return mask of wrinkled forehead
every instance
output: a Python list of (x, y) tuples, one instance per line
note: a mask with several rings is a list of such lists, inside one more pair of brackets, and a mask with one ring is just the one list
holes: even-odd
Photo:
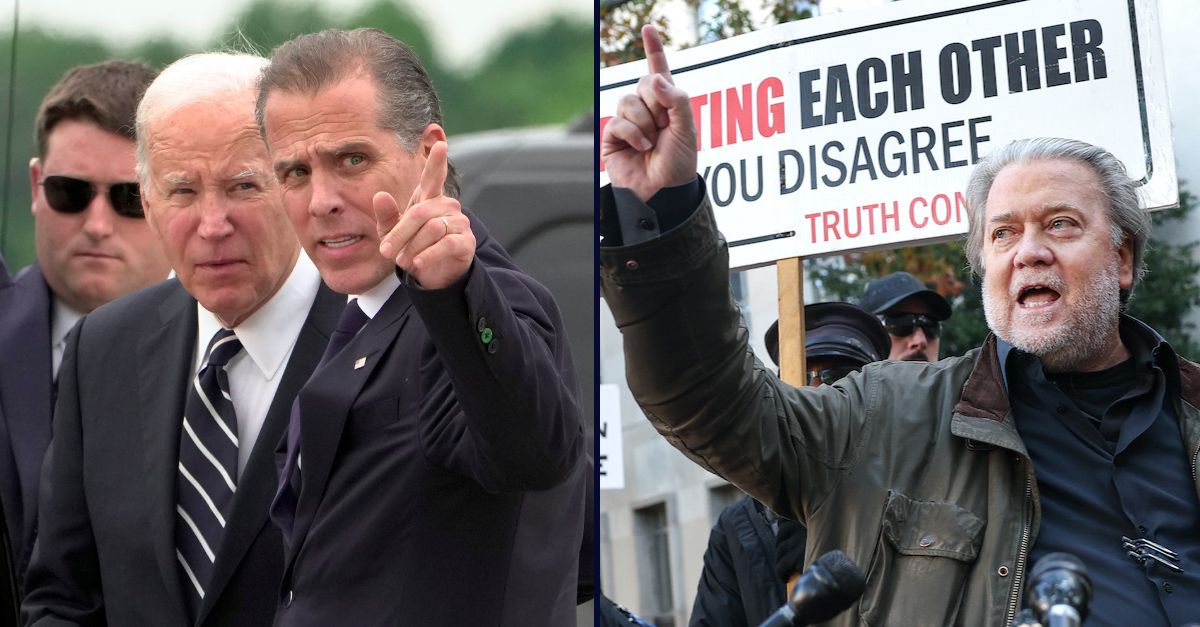
[(1058, 209), (1071, 209), (1084, 214), (1106, 214), (1110, 205), (1099, 176), (1088, 164), (1068, 159), (1038, 159), (1034, 161), (1011, 163), (999, 171), (989, 190), (986, 214), (987, 220), (993, 220), (999, 214), (1009, 214), (1016, 212), (1039, 214)]
[(147, 141), (148, 151), (147, 163), (153, 180), (184, 178), (216, 178), (224, 180), (242, 178), (270, 171), (267, 149), (251, 118), (243, 124), (223, 124), (218, 127), (195, 126), (191, 128), (167, 127), (159, 132), (152, 132)]
[(369, 77), (355, 75), (323, 87), (314, 92), (286, 91), (282, 90), (270, 92), (264, 104), (263, 117), (263, 130), (272, 151), (276, 152), (287, 148), (296, 149), (320, 141), (332, 141), (341, 136), (368, 135), (380, 130), (375, 85)]

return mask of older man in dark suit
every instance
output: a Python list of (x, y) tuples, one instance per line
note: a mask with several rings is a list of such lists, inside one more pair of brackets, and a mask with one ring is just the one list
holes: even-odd
[(569, 625), (574, 623), (578, 558), (585, 517), (586, 482), (592, 481), (580, 423), (575, 379), (558, 309), (547, 290), (517, 269), (498, 243), (460, 208), (447, 158), (438, 99), (420, 62), (407, 47), (379, 30), (329, 31), (297, 38), (277, 49), (261, 83), (258, 112), (292, 225), (330, 287), (355, 297), (347, 306), (344, 349), (334, 335), (327, 358), (299, 394), (272, 518), (282, 527), (288, 548), (278, 625)]
[(60, 380), (53, 441), (47, 457), (40, 498), (40, 536), (29, 571), (23, 608), (30, 624), (186, 625), (269, 625), (273, 619), (283, 556), (280, 534), (267, 517), (277, 481), (273, 452), (284, 430), (294, 396), (318, 361), (344, 300), (325, 288), (290, 230), (266, 152), (252, 116), (255, 82), (266, 60), (259, 57), (221, 54), (186, 57), (166, 69), (150, 86), (138, 109), (138, 162), (147, 217), (179, 278), (122, 299), (85, 316), (69, 339)]
[(9, 539), (10, 578), (21, 579), (33, 545), (39, 472), (50, 437), (55, 383), (68, 331), (81, 316), (120, 296), (167, 279), (169, 267), (157, 239), (142, 216), (134, 165), (134, 115), (139, 98), (156, 73), (142, 64), (117, 61), (72, 68), (44, 97), (34, 122), (38, 153), (29, 166), (37, 261), (0, 287), (0, 498)]

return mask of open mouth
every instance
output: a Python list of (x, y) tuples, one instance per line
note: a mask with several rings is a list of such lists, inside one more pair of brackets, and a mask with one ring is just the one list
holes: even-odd
[(1017, 301), (1023, 308), (1032, 308), (1048, 306), (1052, 304), (1060, 298), (1059, 292), (1049, 287), (1042, 285), (1030, 285), (1022, 288), (1018, 294)]
[(320, 240), (321, 245), (334, 249), (347, 247), (364, 238), (358, 235), (349, 235), (341, 237), (325, 239)]

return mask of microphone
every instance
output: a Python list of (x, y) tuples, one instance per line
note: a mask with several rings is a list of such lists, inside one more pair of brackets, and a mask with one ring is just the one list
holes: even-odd
[(823, 555), (802, 574), (795, 586), (789, 601), (759, 626), (762, 627), (783, 627), (807, 625), (828, 621), (849, 607), (862, 596), (865, 585), (864, 575), (849, 557), (840, 550), (834, 550)]
[(1083, 563), (1073, 554), (1058, 552), (1043, 556), (1033, 568), (1030, 575), (1031, 584), (1026, 593), (1026, 602), (1041, 623), (1047, 627), (1077, 627), (1088, 617), (1088, 609), (1092, 596), (1092, 584)]

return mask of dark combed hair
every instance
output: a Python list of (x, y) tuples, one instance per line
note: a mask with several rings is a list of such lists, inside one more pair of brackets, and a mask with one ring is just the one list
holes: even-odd
[[(408, 46), (381, 30), (368, 27), (348, 31), (333, 29), (300, 36), (282, 44), (272, 52), (270, 64), (261, 77), (256, 105), (256, 120), (265, 139), (264, 110), (268, 96), (273, 92), (315, 94), (361, 72), (369, 76), (377, 87), (378, 125), (395, 133), (402, 147), (411, 152), (416, 150), (423, 131), (430, 124), (443, 124), (440, 101), (429, 76), (418, 57)], [(457, 172), (451, 163), (443, 190), (448, 196), (459, 197)]]
[(38, 108), (35, 123), (35, 135), (38, 157), (42, 159), (46, 157), (49, 134), (60, 121), (80, 119), (89, 120), (105, 130), (130, 139), (135, 139), (135, 116), (138, 104), (145, 90), (157, 75), (157, 71), (139, 63), (124, 61), (109, 61), (102, 63), (75, 67), (67, 72), (45, 97)]

